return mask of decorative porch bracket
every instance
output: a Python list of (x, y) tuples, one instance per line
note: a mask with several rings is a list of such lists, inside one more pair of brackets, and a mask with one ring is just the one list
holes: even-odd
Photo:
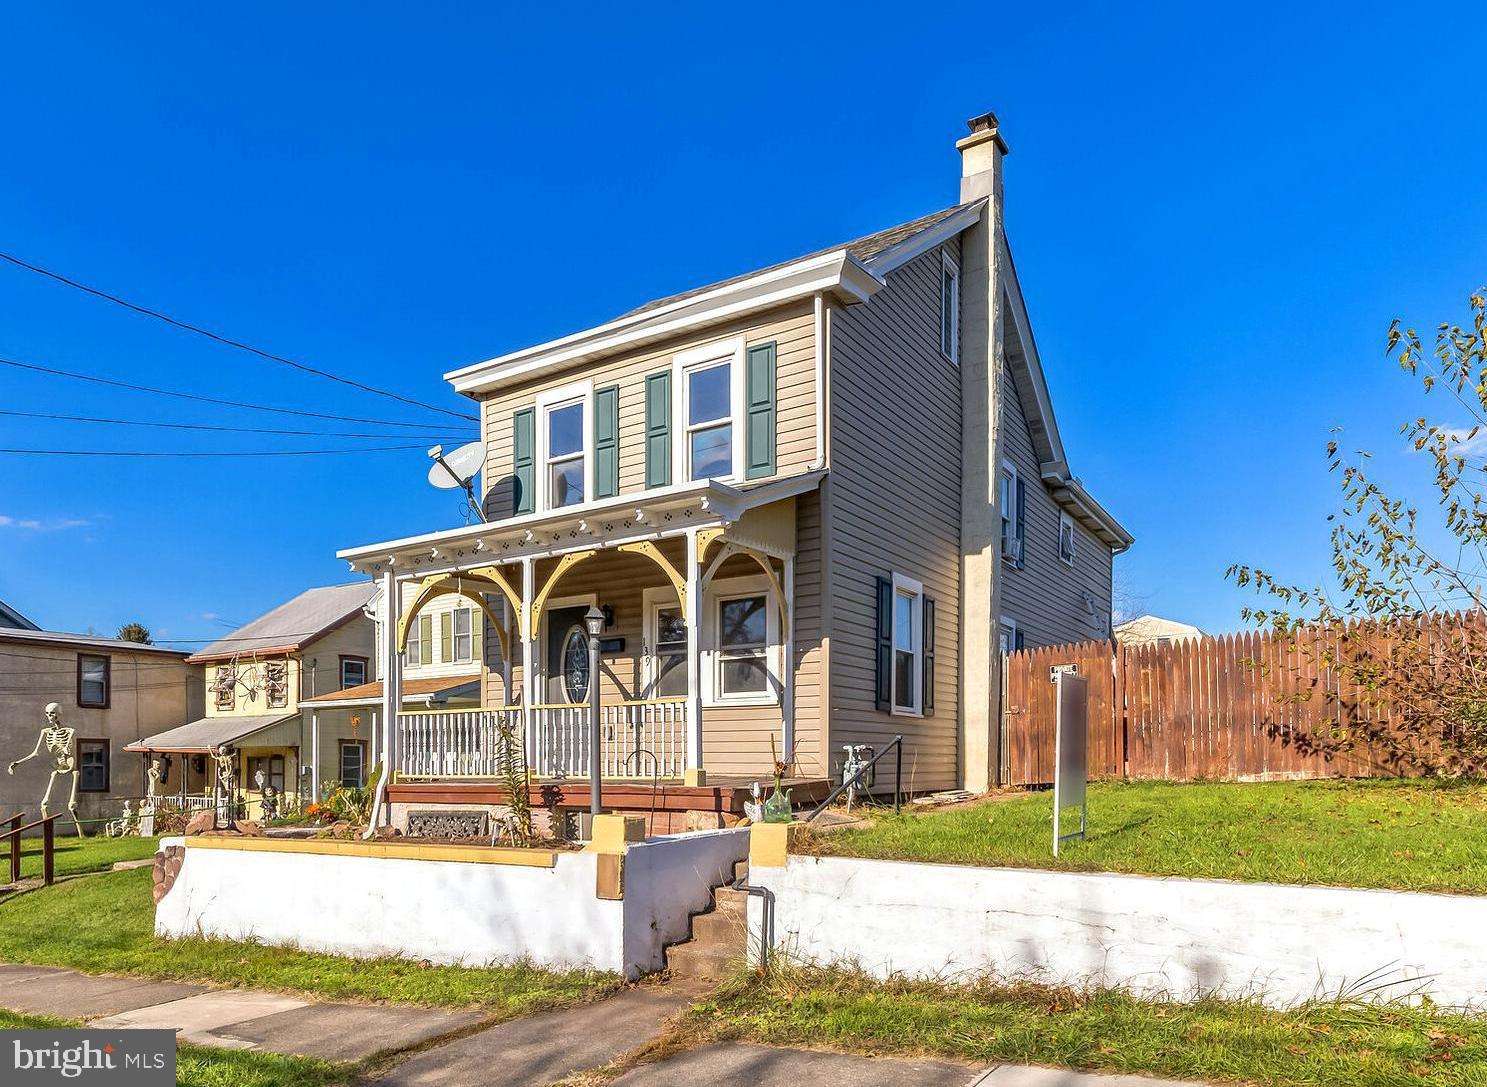
[(538, 624), (547, 601), (558, 582), (572, 566), (597, 554), (593, 549), (585, 551), (564, 553), (559, 559), (558, 563), (531, 604), (527, 621), (528, 625), (524, 637), (530, 638), (531, 632), (538, 630)]
[(727, 541), (724, 547), (702, 575), (701, 584), (704, 588), (709, 584), (716, 573), (727, 560), (735, 555), (745, 555), (753, 559), (763, 571), (779, 604), (782, 624), (782, 630), (790, 630), (790, 603), (769, 557), (747, 546)]
[[(684, 615), (687, 601), (686, 580), (652, 541), (640, 541), (618, 545), (616, 551), (639, 554), (649, 558), (660, 568), (675, 590), (678, 596), (679, 605)], [(701, 546), (699, 538), (699, 551)]]
[[(496, 566), (475, 567), (468, 571), (469, 575), (490, 581), (503, 595), (510, 605), (511, 613), (517, 617), (519, 627), (524, 622), (525, 614), (519, 591), (510, 583), (504, 568)], [(519, 636), (525, 638), (525, 629), (518, 629)]]
[(503, 659), (509, 657), (509, 648), (504, 628), (500, 619), (480, 594), (482, 584), (494, 589), (499, 585), (472, 574), (434, 574), (423, 578), (418, 589), (399, 617), (397, 627), (397, 650), (399, 654), (405, 654), (412, 620), (428, 603), (439, 596), (452, 593), (469, 600), (480, 608), (495, 630), (500, 643)]

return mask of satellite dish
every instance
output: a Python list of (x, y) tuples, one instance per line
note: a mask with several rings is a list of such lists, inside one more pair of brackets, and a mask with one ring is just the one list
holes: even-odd
[(482, 467), (485, 459), (485, 448), (482, 441), (474, 441), (461, 446), (445, 457), (441, 444), (429, 449), (428, 454), (434, 463), (429, 470), (427, 478), (430, 484), (439, 489), (459, 489), (463, 491), (466, 499), (465, 512), (466, 524), (473, 518), (484, 522), (484, 516), (475, 495), (472, 480)]
[(441, 446), (435, 446), (428, 453), (435, 462), (428, 471), (428, 482), (438, 489), (449, 489), (464, 488), (482, 468), (485, 458), (485, 445), (480, 441), (474, 441), (461, 446), (445, 457)]

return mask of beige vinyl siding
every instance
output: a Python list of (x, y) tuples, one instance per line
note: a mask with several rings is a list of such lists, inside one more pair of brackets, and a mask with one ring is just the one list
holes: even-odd
[[(482, 414), (487, 456), (484, 478), (486, 515), (496, 521), (512, 516), (513, 413), (535, 404), (537, 394), (582, 380), (591, 380), (595, 388), (619, 384), (619, 484), (622, 495), (645, 490), (645, 376), (671, 366), (672, 355), (688, 349), (743, 335), (747, 346), (776, 341), (776, 475), (792, 475), (806, 469), (815, 457), (815, 364), (813, 308), (808, 304), (785, 308), (764, 319), (756, 317), (630, 354), (591, 367), (571, 369), (499, 392), (483, 401)], [(681, 392), (673, 387), (673, 404)], [(682, 438), (673, 433), (673, 444)]]
[[(1000, 563), (1002, 616), (1014, 620), (1027, 646), (1061, 644), (1108, 637), (1112, 586), (1112, 551), (1075, 520), (1076, 558), (1073, 569), (1058, 557), (1059, 508), (1041, 479), (1039, 466), (1025, 412), (1010, 366), (1002, 369), (1001, 421), (1003, 459), (1012, 461), (1025, 485), (1025, 556), (1022, 570), (1005, 560)], [(1096, 615), (1091, 616), (1085, 601), (1085, 592), (1096, 602)]]
[[(861, 741), (881, 748), (898, 732), (905, 736), (904, 766), (908, 786), (917, 791), (955, 787), (958, 781), (958, 649), (960, 575), (961, 401), (959, 369), (939, 353), (941, 250), (933, 250), (892, 273), (885, 288), (865, 304), (834, 311), (830, 339), (830, 470), (826, 508), (830, 521), (828, 561), (831, 565), (829, 760), (833, 773), (839, 772), (842, 745)], [(875, 708), (876, 644), (876, 578), (896, 572), (922, 582), (925, 594), (936, 601), (936, 677), (934, 717), (897, 716)], [(958, 258), (958, 243), (951, 244), (951, 255)]]

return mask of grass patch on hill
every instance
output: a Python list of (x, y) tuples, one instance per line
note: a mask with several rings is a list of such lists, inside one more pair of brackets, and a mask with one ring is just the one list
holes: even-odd
[[(872, 812), (872, 826), (817, 836), (808, 848), (821, 854), (985, 866), (1006, 866), (1487, 894), (1487, 787), (1479, 783), (1328, 781), (1178, 784), (1151, 782), (1095, 782), (1089, 788), (1089, 828), (1087, 840), (1066, 842), (1058, 859), (1051, 856), (1052, 798), (1050, 791), (1024, 793), (933, 811)], [(1068, 814), (1064, 830), (1072, 829), (1076, 815)]]
[(771, 1045), (820, 1047), (870, 1054), (927, 1055), (979, 1063), (1022, 1063), (1165, 1077), (1297, 1087), (1333, 1084), (1367, 1087), (1407, 1084), (1459, 1087), (1487, 1082), (1487, 1020), (1430, 1009), (1355, 1003), (1317, 1003), (1282, 1012), (1253, 1003), (1206, 1000), (1191, 1004), (1145, 1002), (1115, 991), (1083, 993), (1036, 986), (946, 986), (927, 982), (883, 981), (851, 972), (789, 969), (774, 970), (770, 979), (739, 981), (693, 1009), (690, 1025), (697, 1040), (741, 1039)]

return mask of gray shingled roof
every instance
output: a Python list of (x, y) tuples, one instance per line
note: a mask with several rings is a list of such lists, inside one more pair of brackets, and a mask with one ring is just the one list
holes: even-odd
[(186, 655), (184, 650), (150, 644), (146, 644), (86, 634), (25, 629), (0, 628), (0, 640), (38, 645), (52, 645), (159, 654), (181, 657)]
[(378, 588), (375, 582), (368, 580), (349, 584), (310, 589), (193, 654), (190, 660), (197, 661), (268, 649), (297, 650), (352, 617), (370, 602)]
[(653, 310), (796, 262), (839, 250), (845, 249), (858, 259), (865, 262), (919, 232), (934, 226), (968, 205), (958, 204), (929, 214), (902, 224), (841, 244), (830, 246), (772, 265), (756, 269), (713, 283), (649, 302), (618, 316), (624, 318)]
[(298, 713), (281, 713), (251, 716), (228, 715), (203, 718), (127, 744), (125, 749), (131, 751), (168, 751), (183, 752), (210, 751), (220, 746), (233, 744), (246, 737), (298, 716)]

